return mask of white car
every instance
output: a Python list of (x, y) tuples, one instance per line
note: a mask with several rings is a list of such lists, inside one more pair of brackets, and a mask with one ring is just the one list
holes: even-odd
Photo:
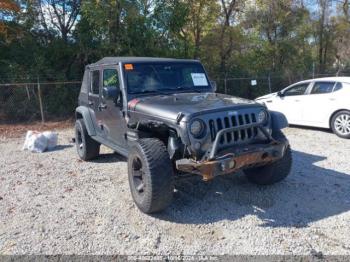
[(257, 102), (265, 104), (269, 110), (281, 112), (286, 116), (289, 124), (327, 128), (331, 128), (336, 135), (343, 138), (350, 138), (350, 77), (329, 77), (302, 81), (291, 85), (281, 91), (263, 96), (256, 99)]

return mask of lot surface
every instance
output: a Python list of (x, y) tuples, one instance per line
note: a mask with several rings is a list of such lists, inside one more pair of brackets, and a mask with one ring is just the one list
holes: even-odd
[(125, 159), (104, 148), (102, 157), (92, 162), (79, 161), (75, 149), (69, 141), (73, 134), (71, 129), (59, 130), (59, 147), (54, 151), (38, 154), (21, 151), (24, 135), (19, 138), (0, 138), (0, 254), (173, 254), (183, 255), (192, 254), (322, 254), (350, 254), (350, 140), (343, 140), (326, 131), (294, 128), (290, 128), (285, 131), (292, 145), (294, 161), (292, 173), (286, 180), (276, 185), (265, 187), (250, 184), (242, 173), (218, 178), (208, 184), (194, 178), (178, 183), (174, 202), (164, 213), (152, 217), (141, 213), (133, 204), (127, 182), (127, 168)]

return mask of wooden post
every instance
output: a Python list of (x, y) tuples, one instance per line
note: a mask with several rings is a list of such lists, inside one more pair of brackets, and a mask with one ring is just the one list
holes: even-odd
[(42, 124), (46, 123), (45, 122), (43, 107), (42, 101), (41, 90), (39, 79), (39, 78), (38, 76), (37, 81), (38, 94), (39, 102), (40, 110), (41, 114)]
[(29, 91), (28, 84), (26, 84), (25, 87), (28, 99), (29, 101), (30, 99), (30, 95)]
[(227, 94), (227, 80), (226, 75), (224, 81), (224, 86), (225, 94)]

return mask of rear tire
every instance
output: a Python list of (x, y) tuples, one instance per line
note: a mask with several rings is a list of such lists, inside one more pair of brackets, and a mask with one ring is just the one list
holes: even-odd
[(342, 138), (350, 139), (350, 111), (344, 110), (337, 113), (332, 117), (331, 122), (331, 128), (333, 132), (333, 133)]
[[(255, 184), (262, 185), (268, 185), (276, 183), (286, 178), (289, 174), (291, 169), (292, 163), (292, 155), (289, 143), (285, 150), (284, 154), (282, 158), (270, 164), (264, 166), (247, 169), (244, 172), (246, 176), (249, 181)], [(272, 135), (274, 139), (281, 141), (285, 141), (288, 139), (284, 135), (280, 130), (276, 130)]]
[(172, 165), (169, 155), (163, 143), (159, 139), (151, 138), (145, 138), (137, 141), (130, 149), (128, 157), (128, 175), (131, 194), (136, 205), (143, 212), (149, 214), (158, 212), (164, 210), (172, 201), (174, 189), (174, 184), (173, 180), (174, 176)]
[(90, 160), (96, 158), (99, 154), (100, 148), (100, 144), (89, 136), (84, 122), (83, 119), (78, 119), (77, 121), (76, 119), (75, 130), (75, 140), (78, 156), (79, 154), (80, 159), (84, 160), (85, 161)]

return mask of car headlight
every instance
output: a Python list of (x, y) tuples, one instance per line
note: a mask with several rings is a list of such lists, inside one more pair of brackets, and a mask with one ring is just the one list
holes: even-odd
[(190, 125), (190, 132), (195, 138), (199, 138), (204, 135), (205, 129), (205, 124), (203, 120), (199, 119), (195, 119)]
[(262, 110), (258, 113), (257, 118), (258, 123), (266, 123), (268, 116), (268, 115), (266, 110)]

